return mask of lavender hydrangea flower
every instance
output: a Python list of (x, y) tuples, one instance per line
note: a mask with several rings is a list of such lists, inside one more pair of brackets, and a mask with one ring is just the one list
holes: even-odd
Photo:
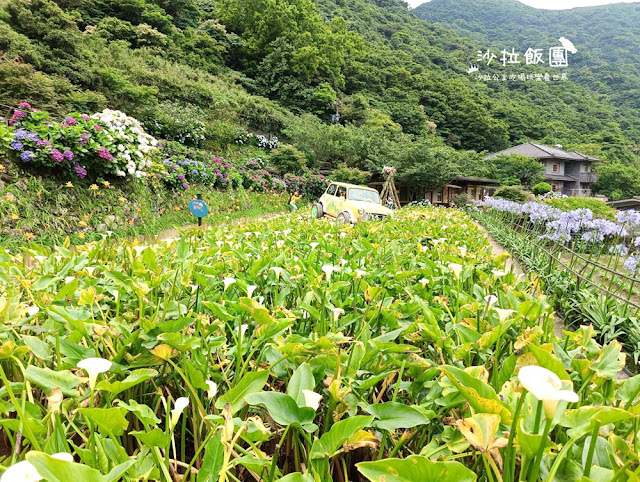
[(22, 129), (17, 129), (14, 134), (15, 139), (20, 140), (24, 140), (27, 136), (28, 132), (26, 130), (21, 128)]
[(185, 190), (189, 188), (189, 184), (185, 182), (185, 183), (182, 184), (182, 186)]
[(77, 175), (80, 179), (83, 179), (87, 174), (87, 170), (83, 167), (77, 162), (74, 165), (75, 170)]
[(27, 132), (26, 138), (27, 140), (32, 141), (34, 142), (39, 141), (39, 136), (34, 132), (29, 132), (28, 134)]
[(23, 149), (24, 145), (23, 143), (18, 141), (15, 141), (11, 143), (10, 146), (13, 150), (19, 151)]
[(53, 161), (57, 162), (61, 162), (65, 159), (63, 155), (59, 150), (54, 148), (49, 153), (50, 156)]
[(63, 153), (63, 157), (68, 160), (73, 160), (74, 156), (73, 152), (69, 150), (65, 150)]
[(23, 162), (30, 162), (35, 156), (34, 152), (30, 151), (31, 150), (26, 150), (20, 154), (20, 157)]
[(184, 181), (185, 180), (185, 176), (182, 174), (178, 174), (178, 176), (177, 176), (180, 181)]

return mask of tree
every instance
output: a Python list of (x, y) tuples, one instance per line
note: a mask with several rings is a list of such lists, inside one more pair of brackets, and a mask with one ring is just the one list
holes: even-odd
[(512, 177), (520, 180), (521, 184), (529, 186), (542, 180), (543, 166), (537, 159), (533, 159), (519, 154), (512, 154), (510, 155), (500, 155), (489, 161), (489, 169), (490, 173), (493, 177), (502, 181)]
[(597, 170), (599, 174), (599, 180), (594, 187), (595, 192), (606, 195), (612, 198), (625, 198), (637, 195), (640, 195), (640, 168), (634, 165), (628, 165), (617, 162), (603, 163), (597, 166)]
[(444, 146), (434, 146), (425, 141), (415, 143), (407, 148), (405, 156), (401, 160), (401, 164), (398, 170), (397, 179), (409, 185), (423, 188), (426, 190), (438, 188), (452, 180), (458, 174), (459, 166), (458, 168), (459, 161), (458, 154), (454, 149)]

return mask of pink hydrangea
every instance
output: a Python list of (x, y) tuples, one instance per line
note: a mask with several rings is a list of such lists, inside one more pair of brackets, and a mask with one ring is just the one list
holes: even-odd
[(51, 147), (51, 142), (45, 139), (38, 141), (36, 144), (37, 147), (45, 147), (43, 146)]
[(70, 116), (65, 118), (65, 123), (70, 126), (76, 126), (78, 123), (76, 119)]
[(49, 154), (52, 160), (56, 162), (61, 162), (65, 159), (63, 155), (59, 150), (54, 148), (50, 150)]
[(98, 125), (94, 125), (94, 129), (98, 131), (102, 130), (102, 127)]
[(84, 114), (82, 114), (81, 117), (84, 121), (89, 121), (89, 119), (90, 119), (88, 115)]
[(97, 152), (98, 157), (108, 160), (112, 162), (114, 161), (114, 158), (108, 150), (104, 147), (100, 147)]
[(20, 102), (18, 105), (18, 107), (26, 109), (32, 109), (31, 105), (29, 103), (25, 102)]

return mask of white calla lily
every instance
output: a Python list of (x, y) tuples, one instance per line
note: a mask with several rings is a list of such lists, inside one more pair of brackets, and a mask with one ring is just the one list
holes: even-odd
[(497, 312), (500, 322), (503, 322), (509, 318), (512, 314), (516, 313), (516, 311), (511, 309), (507, 309), (495, 308), (494, 306), (493, 310)]
[(305, 401), (305, 406), (317, 410), (323, 397), (319, 394), (311, 390), (305, 389), (302, 391)]
[(233, 278), (229, 277), (225, 277), (223, 280), (224, 287), (224, 291), (226, 291), (229, 287), (230, 286), (236, 282), (237, 281)]
[(39, 307), (34, 305), (35, 306), (30, 306), (27, 311), (28, 315), (31, 316), (35, 316), (40, 310), (40, 308)]
[(455, 278), (459, 280), (463, 269), (463, 266), (457, 263), (449, 263), (448, 266), (449, 270), (454, 274)]
[(429, 280), (425, 278), (423, 278), (419, 280), (419, 283), (423, 286), (421, 287), (426, 288), (426, 286), (429, 282)]
[(341, 315), (345, 314), (345, 313), (344, 309), (340, 308), (333, 308), (332, 310), (333, 314), (333, 318), (334, 322), (338, 320)]
[(270, 267), (270, 269), (269, 270), (274, 272), (276, 276), (277, 280), (279, 280), (281, 274), (284, 269), (285, 268), (279, 267)]
[(491, 309), (496, 302), (497, 304), (498, 298), (494, 295), (486, 295), (484, 299), (487, 303), (488, 310), (489, 309)]
[(248, 285), (247, 288), (247, 295), (250, 299), (257, 288), (258, 288), (257, 285)]
[(92, 391), (95, 387), (98, 375), (106, 372), (110, 370), (113, 364), (111, 361), (98, 357), (91, 357), (80, 361), (77, 365), (78, 368), (85, 370), (89, 377), (89, 384)]
[(491, 273), (497, 278), (501, 277), (506, 276), (507, 273), (505, 271), (499, 270), (492, 270)]
[(325, 274), (327, 278), (328, 281), (330, 281), (332, 273), (341, 270), (338, 267), (331, 265), (326, 264), (322, 266), (322, 270)]
[(356, 273), (356, 277), (359, 278), (360, 278), (367, 275), (367, 272), (363, 270), (357, 269), (354, 272)]
[(179, 397), (175, 402), (174, 407), (171, 411), (171, 427), (174, 428), (178, 421), (180, 416), (190, 403), (188, 397)]
[(312, 250), (316, 248), (319, 244), (318, 242), (313, 242), (308, 245), (310, 246)]
[(208, 398), (214, 398), (216, 395), (218, 391), (218, 385), (214, 382), (210, 380), (208, 380), (205, 382), (209, 388), (207, 391), (207, 394)]
[[(45, 479), (38, 472), (36, 468), (26, 459), (11, 466), (5, 471), (0, 479), (0, 482), (30, 482), (39, 481)], [(54, 454), (50, 456), (53, 458), (69, 462), (73, 462), (73, 457), (71, 454), (64, 452)]]
[(551, 419), (554, 417), (558, 402), (563, 401), (574, 403), (579, 401), (578, 395), (571, 389), (572, 385), (570, 381), (566, 381), (566, 387), (556, 374), (545, 368), (534, 365), (529, 365), (521, 368), (518, 374), (518, 379), (523, 387), (535, 396), (538, 400), (542, 401), (547, 419)]

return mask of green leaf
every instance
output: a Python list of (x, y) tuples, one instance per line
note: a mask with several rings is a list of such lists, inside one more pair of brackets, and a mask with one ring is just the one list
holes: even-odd
[(29, 348), (31, 352), (37, 358), (44, 361), (48, 361), (52, 359), (51, 347), (44, 341), (39, 338), (32, 336), (24, 335), (21, 337), (24, 342)]
[(535, 345), (529, 345), (529, 349), (535, 356), (536, 360), (540, 366), (549, 370), (556, 374), (561, 380), (571, 380), (570, 376), (567, 374), (561, 361), (550, 353)]
[(598, 407), (592, 406), (584, 406), (577, 409), (567, 410), (564, 414), (559, 423), (562, 426), (570, 428), (567, 432), (570, 437), (578, 437), (590, 432), (594, 428), (596, 424), (604, 425), (621, 421), (633, 418), (633, 414), (625, 410), (619, 408), (608, 406), (602, 406)]
[(251, 298), (243, 297), (239, 301), (238, 305), (240, 308), (250, 314), (253, 319), (260, 326), (269, 324), (273, 322), (274, 320), (270, 314), (268, 309), (261, 304), (257, 301)]
[(118, 436), (123, 434), (125, 429), (128, 427), (128, 422), (123, 414), (123, 409), (119, 408), (88, 408), (79, 410), (85, 418), (91, 421), (100, 428), (100, 431), (108, 435), (113, 435)]
[(389, 431), (405, 428), (410, 428), (428, 423), (430, 419), (426, 414), (416, 408), (396, 402), (388, 402), (369, 405), (364, 410), (378, 418), (372, 424), (374, 427)]
[(305, 406), (305, 399), (302, 390), (312, 390), (315, 386), (315, 380), (311, 369), (308, 364), (303, 362), (294, 372), (287, 386), (286, 393), (292, 397), (296, 402), (298, 406)]
[(278, 478), (278, 482), (314, 482), (314, 479), (312, 475), (308, 473), (304, 474), (297, 472), (296, 473), (292, 473), (285, 476), (279, 479)]
[(404, 459), (391, 458), (372, 462), (363, 462), (356, 464), (359, 471), (369, 480), (375, 482), (408, 482), (427, 481), (450, 482), (471, 482), (476, 480), (476, 474), (458, 462), (432, 462), (424, 457), (415, 455)]
[(315, 416), (315, 410), (308, 407), (299, 407), (294, 399), (289, 395), (279, 392), (263, 392), (251, 394), (245, 397), (246, 401), (252, 405), (261, 405), (265, 407), (272, 419), (282, 426), (293, 426), (299, 428), (303, 428), (309, 432), (313, 432), (317, 427), (312, 423)]
[(40, 475), (50, 482), (63, 482), (76, 481), (83, 482), (87, 481), (96, 482), (107, 482), (103, 475), (98, 471), (85, 465), (56, 459), (47, 454), (41, 452), (31, 451), (27, 453), (26, 458), (37, 470)]
[(129, 433), (134, 436), (144, 444), (149, 446), (166, 448), (170, 440), (167, 435), (164, 431), (157, 427), (149, 432), (137, 431), (133, 431)]
[(49, 395), (52, 389), (59, 387), (64, 395), (68, 397), (77, 397), (78, 395), (76, 388), (79, 384), (87, 379), (75, 376), (70, 370), (55, 371), (48, 368), (40, 368), (33, 365), (29, 365), (25, 372), (27, 380), (42, 389)]
[(636, 375), (632, 377), (625, 380), (621, 385), (616, 392), (616, 398), (621, 401), (626, 403), (634, 401), (640, 394), (640, 375)]
[(314, 459), (334, 456), (336, 451), (342, 447), (344, 443), (358, 431), (370, 425), (375, 418), (372, 416), (353, 416), (335, 423), (330, 430), (314, 441), (309, 457)]
[(269, 374), (266, 370), (248, 373), (231, 389), (217, 399), (215, 404), (216, 408), (220, 410), (224, 408), (225, 404), (229, 403), (231, 406), (231, 412), (234, 414), (246, 405), (245, 396), (261, 391), (267, 381)]
[(495, 413), (501, 416), (502, 423), (509, 424), (512, 422), (512, 417), (511, 408), (502, 402), (498, 397), (493, 388), (481, 380), (458, 368), (451, 366), (444, 366), (440, 368), (447, 376), (473, 408), (478, 412), (483, 413)]
[(124, 473), (137, 462), (135, 459), (130, 459), (118, 465), (111, 470), (104, 478), (109, 482), (115, 482), (120, 481)]
[(141, 422), (145, 424), (154, 426), (158, 424), (161, 420), (157, 418), (154, 412), (151, 408), (144, 404), (140, 404), (134, 400), (129, 400), (128, 404), (121, 400), (117, 400), (118, 406), (124, 408), (130, 412), (134, 413)]
[(608, 378), (613, 378), (625, 367), (626, 355), (622, 351), (622, 346), (615, 340), (603, 347), (596, 361), (591, 364), (591, 368), (598, 376)]
[(138, 369), (129, 374), (124, 380), (111, 382), (104, 380), (97, 384), (96, 389), (106, 391), (115, 395), (116, 395), (130, 388), (154, 377), (159, 373), (153, 369)]
[(205, 453), (202, 465), (197, 476), (197, 482), (214, 482), (218, 481), (220, 471), (223, 465), (224, 457), (224, 446), (221, 440), (221, 432), (219, 429), (205, 447)]

